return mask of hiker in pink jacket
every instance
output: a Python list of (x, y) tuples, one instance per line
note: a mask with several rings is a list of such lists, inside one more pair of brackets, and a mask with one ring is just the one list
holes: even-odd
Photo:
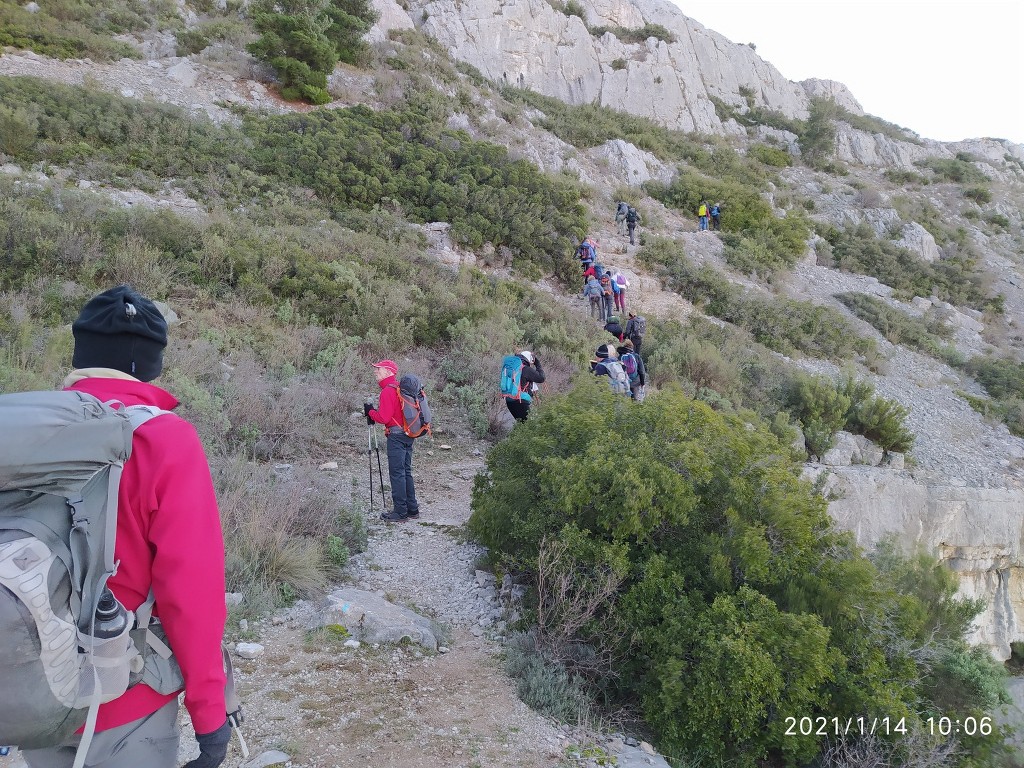
[[(131, 456), (125, 464), (120, 486), (114, 556), (119, 565), (107, 585), (126, 608), (135, 611), (152, 591), (155, 598), (154, 616), (159, 619), (184, 677), (184, 704), (189, 713), (202, 753), (185, 768), (218, 768), (225, 758), (230, 732), (225, 709), (225, 677), (221, 648), (225, 620), (224, 547), (219, 513), (208, 462), (193, 425), (171, 412), (153, 417), (134, 432)], [(170, 411), (180, 403), (172, 394), (148, 382), (160, 375), (167, 338), (166, 321), (153, 303), (124, 285), (90, 299), (72, 326), (75, 342), (72, 373), (65, 380), (65, 388), (89, 393), (101, 399), (127, 405), (149, 405)], [(111, 702), (101, 705), (86, 764), (98, 768), (176, 768), (178, 747), (178, 691), (161, 694), (141, 682)], [(72, 766), (80, 736), (76, 735), (60, 746), (22, 752), (31, 768), (61, 768)]]

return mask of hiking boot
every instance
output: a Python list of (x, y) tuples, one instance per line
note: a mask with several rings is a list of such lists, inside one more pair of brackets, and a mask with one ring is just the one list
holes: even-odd
[(411, 512), (408, 514), (406, 519), (414, 520), (418, 520), (420, 518), (420, 514), (419, 510), (414, 511), (416, 512)]
[(381, 520), (387, 522), (400, 522), (404, 521), (408, 518), (399, 514), (396, 512), (392, 511), (385, 514), (381, 514)]

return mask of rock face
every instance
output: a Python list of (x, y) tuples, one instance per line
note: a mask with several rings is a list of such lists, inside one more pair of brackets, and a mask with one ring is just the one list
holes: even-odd
[(996, 658), (1004, 660), (1010, 657), (1010, 643), (1024, 639), (1024, 554), (1021, 547), (1024, 534), (1024, 490), (1009, 488), (979, 488), (953, 484), (948, 478), (919, 473), (893, 471), (862, 466), (832, 467), (835, 481), (830, 490), (841, 497), (829, 504), (830, 513), (840, 526), (852, 531), (860, 545), (869, 549), (886, 535), (894, 535), (907, 552), (919, 549), (938, 555), (959, 575), (961, 596), (984, 599), (987, 605), (983, 613), (978, 616), (973, 641), (988, 646)]
[[(466, 3), (449, 0), (410, 0), (409, 15), (423, 31), (440, 42), (456, 58), (472, 64), (489, 78), (538, 91), (574, 104), (596, 103), (648, 117), (676, 129), (723, 134), (743, 131), (733, 120), (721, 121), (710, 98), (715, 97), (741, 112), (748, 108), (744, 93), (752, 94), (756, 104), (792, 117), (806, 117), (810, 95), (828, 95), (858, 114), (861, 107), (842, 84), (817, 79), (800, 85), (786, 79), (775, 67), (760, 58), (750, 46), (734, 43), (683, 15), (676, 6), (664, 0), (583, 0), (586, 20), (556, 10), (544, 0), (475, 0)], [(624, 42), (609, 30), (597, 37), (589, 30), (603, 27), (636, 30), (648, 24), (662, 25), (675, 39), (671, 41), (650, 37), (641, 42)]]

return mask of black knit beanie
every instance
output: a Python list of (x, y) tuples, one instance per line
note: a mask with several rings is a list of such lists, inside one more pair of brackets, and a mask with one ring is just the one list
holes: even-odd
[(157, 378), (162, 371), (163, 353), (167, 343), (167, 325), (163, 316), (152, 301), (142, 296), (126, 285), (121, 285), (98, 295), (88, 302), (72, 325), (75, 344), (72, 362), (75, 368), (105, 367), (121, 371), (147, 382)]

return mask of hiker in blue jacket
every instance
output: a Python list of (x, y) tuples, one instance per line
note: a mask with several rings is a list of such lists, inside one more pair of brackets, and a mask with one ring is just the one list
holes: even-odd
[(721, 219), (721, 203), (716, 203), (711, 206), (710, 211), (711, 223), (713, 231), (720, 231)]

